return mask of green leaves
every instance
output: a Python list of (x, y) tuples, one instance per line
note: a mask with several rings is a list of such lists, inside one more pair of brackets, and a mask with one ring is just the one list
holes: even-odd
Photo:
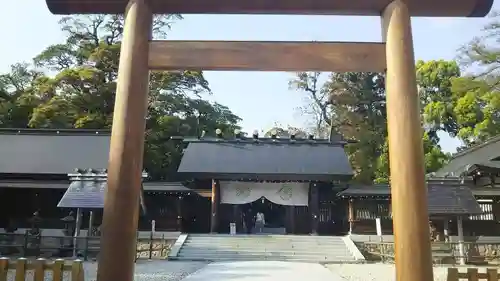
[[(33, 65), (38, 68), (35, 70), (30, 64), (22, 63), (12, 66), (11, 72), (0, 76), (0, 126), (7, 127), (111, 129), (120, 49), (120, 42), (123, 30), (123, 17), (116, 15), (67, 16), (61, 20), (62, 29), (68, 36), (65, 43), (49, 46), (34, 58)], [(176, 171), (183, 148), (181, 144), (170, 141), (170, 137), (176, 135), (195, 135), (203, 130), (212, 133), (219, 127), (228, 133), (238, 127), (237, 123), (241, 120), (225, 106), (203, 100), (201, 96), (211, 93), (208, 83), (201, 72), (193, 71), (182, 72), (154, 72), (150, 74), (150, 91), (149, 96), (144, 167), (154, 179), (175, 180)], [(177, 15), (163, 15), (154, 17), (154, 35), (163, 38), (173, 22), (182, 18)]]

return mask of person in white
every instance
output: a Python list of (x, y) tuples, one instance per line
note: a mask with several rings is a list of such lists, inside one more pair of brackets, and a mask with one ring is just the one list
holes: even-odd
[(256, 215), (255, 226), (257, 230), (258, 233), (262, 233), (263, 229), (265, 225), (265, 217), (263, 213), (259, 211)]

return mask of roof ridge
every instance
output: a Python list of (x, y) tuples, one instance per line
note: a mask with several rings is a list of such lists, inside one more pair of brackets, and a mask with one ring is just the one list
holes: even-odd
[(491, 143), (496, 143), (500, 141), (500, 134), (489, 138), (483, 142), (476, 144), (472, 146), (461, 151), (457, 152), (451, 156), (453, 157), (449, 160), (451, 160), (469, 153), (488, 145), (493, 144)]

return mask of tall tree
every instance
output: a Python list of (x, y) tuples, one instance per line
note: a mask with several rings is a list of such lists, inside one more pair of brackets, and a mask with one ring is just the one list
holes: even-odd
[[(109, 129), (112, 122), (120, 46), (123, 29), (123, 17), (115, 15), (68, 16), (61, 20), (62, 29), (67, 35), (65, 43), (49, 46), (33, 59), (37, 72), (27, 64), (16, 64), (10, 73), (0, 76), (0, 125), (4, 127), (63, 128)], [(145, 156), (145, 168), (154, 179), (173, 179), (182, 150), (182, 144), (167, 141), (174, 135), (194, 135), (202, 129), (214, 132), (217, 127), (227, 131), (238, 128), (239, 117), (234, 114), (225, 106), (203, 100), (202, 96), (210, 93), (210, 88), (202, 73), (197, 71), (181, 71), (177, 72), (151, 72), (150, 77)], [(164, 37), (172, 22), (182, 17), (175, 15), (164, 15), (154, 17), (153, 35), (157, 38)]]
[(290, 82), (290, 86), (309, 95), (311, 112), (315, 112), (316, 130), (326, 132), (332, 127), (346, 139), (358, 141), (356, 143), (347, 145), (346, 149), (352, 165), (356, 173), (355, 177), (357, 181), (369, 183), (373, 180), (376, 167), (376, 159), (380, 156), (382, 147), (385, 139), (386, 125), (384, 77), (376, 73), (332, 73), (326, 82), (318, 85), (319, 73), (300, 73)]
[[(332, 73), (326, 83), (317, 85), (318, 78), (317, 73), (300, 73), (290, 83), (294, 88), (310, 95), (311, 105), (311, 112), (316, 113), (315, 120), (321, 120), (315, 124), (332, 126), (346, 139), (355, 141), (355, 143), (347, 145), (346, 150), (355, 173), (355, 181), (369, 183), (373, 181), (380, 182), (386, 182), (389, 177), (389, 165), (387, 139), (387, 122), (385, 96), (385, 76), (378, 73)], [(439, 146), (436, 131), (441, 128), (437, 127), (423, 135), (425, 142), (426, 168), (429, 172), (440, 168), (447, 158)], [(440, 89), (431, 90), (431, 84), (437, 81), (424, 81), (430, 85), (424, 88), (428, 96), (422, 98), (422, 103), (426, 105), (433, 100), (434, 95), (440, 95)], [(422, 70), (422, 77), (433, 76), (428, 70)], [(448, 85), (445, 89), (450, 90)]]
[(454, 111), (457, 117), (457, 122), (456, 135), (468, 146), (484, 141), (493, 136), (500, 134), (500, 49), (496, 46), (500, 40), (500, 14), (497, 12), (492, 14), (490, 22), (483, 28), (481, 36), (475, 38), (460, 50), (459, 60), (463, 67), (468, 70), (467, 75), (453, 80), (453, 86), (452, 84)]

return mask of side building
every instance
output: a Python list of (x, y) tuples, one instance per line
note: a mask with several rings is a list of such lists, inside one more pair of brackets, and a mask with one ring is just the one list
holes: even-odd
[[(500, 232), (500, 136), (496, 136), (481, 144), (456, 153), (447, 165), (435, 173), (429, 174), (427, 179), (430, 220), (431, 228), (444, 235), (444, 232), (448, 232), (450, 236), (458, 235), (458, 217), (462, 219), (463, 231), (465, 236), (473, 240), (481, 236), (497, 236)], [(383, 234), (392, 235), (392, 220), (390, 200), (390, 185), (363, 186), (352, 185), (338, 195), (349, 201), (352, 230), (353, 234), (375, 235), (376, 231), (375, 219), (380, 217), (381, 221)]]
[[(75, 173), (76, 169), (89, 169), (101, 171), (107, 168), (109, 151), (110, 131), (79, 130), (0, 129), (0, 232), (4, 232), (6, 227), (14, 226), (20, 233), (31, 226), (31, 222), (34, 212), (38, 212), (41, 218), (40, 226), (44, 231), (44, 235), (61, 235), (65, 222), (61, 220), (77, 207), (84, 209), (84, 216), (88, 216), (90, 211), (94, 211), (94, 225), (99, 225), (102, 217), (102, 209), (94, 209), (98, 200), (103, 201), (103, 192), (81, 188), (68, 188), (71, 183), (70, 175)], [(209, 221), (209, 217), (201, 206), (210, 206), (209, 194), (189, 189), (180, 182), (151, 182), (146, 179), (143, 185), (143, 201), (147, 211), (139, 220), (139, 230), (151, 230), (150, 220), (155, 219), (157, 231), (202, 231), (208, 227), (195, 223)], [(66, 193), (71, 193), (68, 198), (80, 198), (79, 202), (84, 205), (73, 206), (75, 208), (59, 208), (58, 203)], [(87, 229), (89, 220), (84, 217), (82, 221), (82, 229)], [(74, 200), (68, 204), (75, 204)]]

